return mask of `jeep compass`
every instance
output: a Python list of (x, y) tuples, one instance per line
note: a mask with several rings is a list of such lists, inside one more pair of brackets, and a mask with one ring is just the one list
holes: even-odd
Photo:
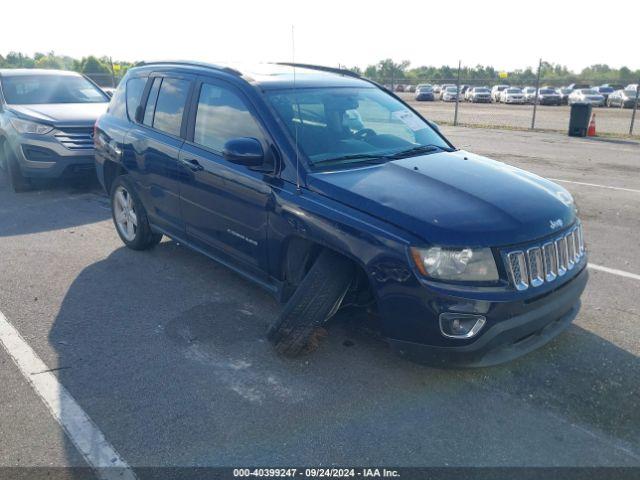
[(378, 319), (381, 332), (399, 354), (435, 365), (488, 366), (513, 359), (543, 345), (563, 331), (577, 315), (588, 272), (583, 230), (571, 194), (553, 182), (514, 167), (456, 148), (436, 127), (390, 91), (349, 71), (302, 64), (269, 64), (245, 68), (186, 62), (148, 63), (128, 71), (104, 115), (97, 121), (95, 135), (97, 177), (110, 195), (115, 230), (128, 247), (138, 250), (154, 247), (165, 235), (223, 264), (273, 293), (283, 304), (282, 312), (267, 333), (279, 353), (295, 356), (308, 350), (316, 329), (345, 306), (365, 308)]

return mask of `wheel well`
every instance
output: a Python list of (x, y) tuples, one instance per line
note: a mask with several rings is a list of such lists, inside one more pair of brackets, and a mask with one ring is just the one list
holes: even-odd
[(108, 193), (111, 191), (111, 186), (115, 178), (126, 173), (126, 169), (120, 164), (112, 161), (105, 161), (103, 166), (104, 180), (105, 188)]
[(346, 258), (353, 264), (355, 272), (354, 280), (347, 296), (343, 304), (347, 303), (352, 305), (369, 306), (375, 306), (375, 300), (369, 279), (363, 267), (352, 258), (334, 249), (300, 237), (291, 237), (285, 245), (282, 260), (282, 275), (285, 285), (283, 300), (286, 301), (295, 290), (313, 264), (320, 252), (324, 249), (330, 250)]

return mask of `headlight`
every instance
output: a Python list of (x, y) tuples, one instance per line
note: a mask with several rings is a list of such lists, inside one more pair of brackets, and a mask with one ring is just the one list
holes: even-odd
[(442, 280), (467, 281), (495, 281), (499, 280), (496, 264), (492, 253), (489, 248), (474, 249), (470, 248), (458, 249), (451, 249), (439, 247), (421, 248), (411, 247), (411, 253), (412, 257), (420, 273), (427, 277)]
[(36, 134), (43, 135), (49, 133), (54, 129), (51, 126), (29, 121), (23, 120), (16, 118), (12, 118), (9, 120), (18, 133), (23, 134)]

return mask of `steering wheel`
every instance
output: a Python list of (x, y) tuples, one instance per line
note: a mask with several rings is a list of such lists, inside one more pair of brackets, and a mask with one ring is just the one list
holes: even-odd
[(373, 129), (369, 128), (363, 128), (354, 133), (354, 137), (358, 139), (365, 140), (370, 137), (378, 135), (377, 134)]

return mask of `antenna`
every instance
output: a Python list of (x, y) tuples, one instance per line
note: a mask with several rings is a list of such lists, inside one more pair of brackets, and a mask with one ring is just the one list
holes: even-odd
[[(293, 24), (291, 28), (292, 42), (292, 59), (293, 77), (293, 81), (294, 101), (296, 102), (299, 116), (300, 123), (302, 120), (297, 96), (296, 83), (296, 76), (295, 53), (295, 28)], [(298, 124), (294, 121), (295, 145), (296, 167), (296, 188), (298, 193), (301, 193), (300, 179), (299, 172), (299, 157), (298, 134)]]

